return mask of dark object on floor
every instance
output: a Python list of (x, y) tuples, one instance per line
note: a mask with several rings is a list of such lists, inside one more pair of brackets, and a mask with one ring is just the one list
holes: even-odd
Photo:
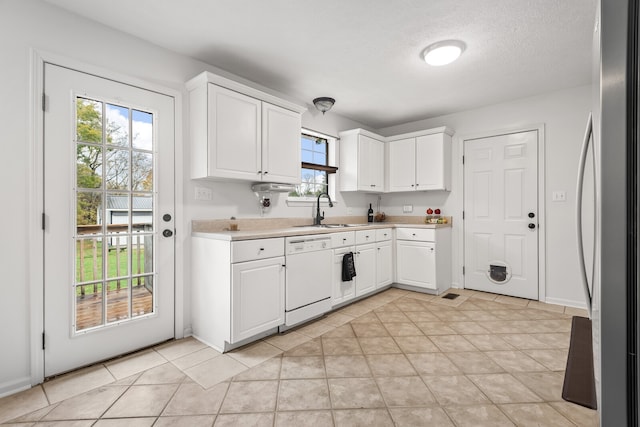
[(584, 317), (574, 316), (572, 320), (572, 324), (569, 349), (562, 394), (562, 398), (567, 401), (592, 409), (596, 409), (597, 405), (595, 386), (591, 320)]
[(350, 281), (356, 276), (356, 272), (355, 267), (353, 253), (349, 252), (343, 255), (342, 264), (342, 282)]
[(459, 295), (454, 293), (448, 293), (444, 295), (443, 294), (442, 298), (454, 300), (452, 299), (456, 299)]

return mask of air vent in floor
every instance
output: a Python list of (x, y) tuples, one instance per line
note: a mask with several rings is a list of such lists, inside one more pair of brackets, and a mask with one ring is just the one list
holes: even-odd
[(453, 293), (448, 293), (444, 295), (443, 294), (442, 298), (447, 299), (451, 299), (451, 300), (455, 299), (460, 295)]

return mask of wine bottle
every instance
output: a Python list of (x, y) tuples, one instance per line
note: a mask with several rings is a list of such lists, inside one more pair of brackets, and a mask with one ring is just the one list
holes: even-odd
[(372, 205), (371, 202), (368, 211), (368, 222), (373, 222), (373, 212)]

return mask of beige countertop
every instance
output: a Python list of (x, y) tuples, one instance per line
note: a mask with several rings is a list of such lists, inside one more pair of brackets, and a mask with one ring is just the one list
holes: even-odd
[[(235, 241), (304, 235), (323, 234), (374, 229), (393, 228), (422, 228), (429, 229), (446, 228), (451, 227), (451, 223), (445, 224), (396, 223), (386, 222), (355, 224), (349, 223), (350, 227), (321, 228), (310, 225), (287, 226), (285, 225), (279, 227), (264, 229), (243, 229), (242, 225), (238, 231), (231, 231), (227, 229), (214, 229), (211, 225), (209, 228), (204, 220), (198, 223), (194, 223), (193, 228), (192, 236), (220, 240)], [(331, 225), (331, 222), (324, 222)]]

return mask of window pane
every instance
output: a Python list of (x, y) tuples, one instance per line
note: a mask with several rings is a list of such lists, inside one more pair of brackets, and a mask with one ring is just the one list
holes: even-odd
[(107, 193), (106, 198), (105, 220), (108, 233), (129, 233), (129, 217), (130, 201), (128, 193)]
[(301, 154), (302, 160), (302, 162), (313, 163), (313, 154), (315, 154), (311, 151), (306, 150), (302, 150)]
[(153, 313), (153, 293), (154, 291), (153, 276), (145, 276), (137, 278), (132, 278), (134, 285), (132, 289), (132, 307), (133, 317), (141, 316), (146, 314)]
[(326, 155), (327, 154), (323, 153), (314, 152), (313, 159), (313, 163), (322, 165), (326, 165), (327, 164), (327, 160)]
[(132, 151), (132, 191), (153, 191), (153, 158), (151, 153), (140, 152), (138, 151)]
[(153, 147), (153, 114), (136, 110), (132, 110), (132, 140), (133, 148), (152, 151)]
[(76, 137), (77, 141), (96, 143), (102, 143), (102, 102), (81, 98), (77, 98), (76, 103)]
[(153, 196), (150, 194), (133, 194), (132, 223), (132, 233), (149, 232), (153, 230)]
[(128, 319), (129, 317), (129, 288), (128, 279), (122, 279), (124, 280), (111, 281), (106, 283), (107, 289), (106, 295), (107, 299), (107, 323)]
[(125, 190), (129, 189), (130, 182), (129, 157), (130, 150), (112, 149), (107, 149), (105, 179), (106, 189), (111, 190)]
[(106, 239), (109, 243), (107, 258), (107, 278), (113, 278), (127, 276), (129, 269), (129, 262), (128, 237), (115, 235)]
[[(153, 235), (149, 234), (136, 234), (132, 236), (132, 247), (131, 251), (132, 255), (132, 274), (136, 275), (153, 272)], [(134, 279), (134, 285), (136, 280)]]
[(305, 150), (309, 150), (309, 151), (313, 150), (313, 146), (315, 145), (315, 139), (311, 139), (303, 135), (301, 138), (302, 145), (302, 149)]
[(319, 142), (314, 144), (314, 151), (318, 152), (319, 153), (326, 154), (327, 150), (326, 148), (327, 146), (326, 141), (325, 143), (323, 139), (323, 142)]
[(102, 325), (103, 309), (102, 300), (103, 302), (103, 291), (101, 282), (92, 284), (76, 286), (76, 305), (75, 330), (78, 331)]
[(90, 192), (77, 192), (76, 216), (77, 232), (79, 234), (94, 234), (102, 232), (103, 199), (102, 201), (102, 192)]
[(91, 282), (102, 279), (102, 267), (103, 261), (102, 242), (102, 238), (94, 237), (93, 238), (79, 239), (76, 242), (76, 283), (80, 283)]
[(97, 146), (78, 144), (76, 148), (76, 180), (78, 188), (101, 188), (102, 182), (102, 164), (103, 160), (102, 155), (102, 148)]
[(124, 107), (108, 104), (106, 104), (106, 111), (107, 121), (106, 132), (107, 144), (115, 145), (123, 147), (129, 147), (129, 109)]

